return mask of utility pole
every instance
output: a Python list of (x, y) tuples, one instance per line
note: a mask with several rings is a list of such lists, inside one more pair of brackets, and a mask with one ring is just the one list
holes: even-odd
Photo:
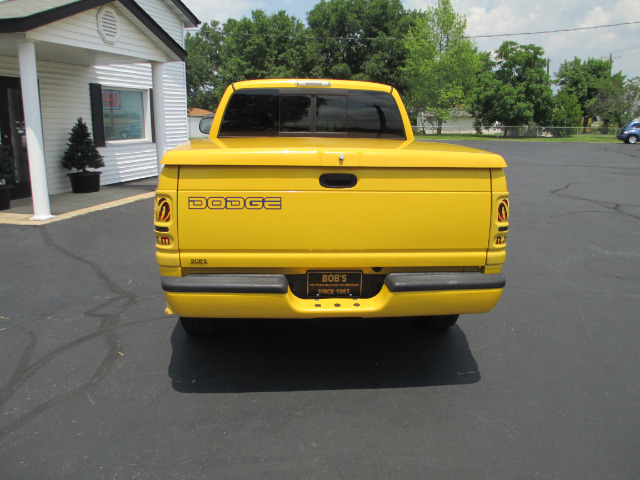
[(613, 55), (611, 52), (610, 54), (607, 58), (607, 56), (600, 57), (603, 59), (607, 59), (608, 58), (611, 65), (613, 65), (613, 60), (615, 59), (613, 58), (618, 59), (622, 57), (620, 56), (613, 57)]

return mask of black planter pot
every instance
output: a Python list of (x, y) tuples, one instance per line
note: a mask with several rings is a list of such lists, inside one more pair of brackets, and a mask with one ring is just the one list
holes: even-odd
[(12, 185), (0, 185), (0, 211), (10, 209), (11, 205), (11, 195)]
[(90, 172), (76, 172), (67, 174), (70, 179), (73, 193), (87, 193), (98, 192), (100, 189), (100, 176), (101, 172), (95, 171)]

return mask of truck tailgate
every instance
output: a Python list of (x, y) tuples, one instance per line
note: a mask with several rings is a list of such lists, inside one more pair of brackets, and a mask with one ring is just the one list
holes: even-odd
[(395, 168), (292, 166), (187, 165), (179, 167), (178, 210), (181, 265), (185, 267), (230, 268), (360, 268), (365, 266), (396, 267), (457, 267), (485, 265), (492, 203), (490, 170), (486, 168)]

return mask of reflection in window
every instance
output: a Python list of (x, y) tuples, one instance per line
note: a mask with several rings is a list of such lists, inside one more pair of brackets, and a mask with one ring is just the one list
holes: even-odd
[(249, 89), (237, 91), (231, 96), (222, 120), (219, 137), (274, 136), (307, 136), (377, 138), (389, 138), (402, 139), (406, 138), (402, 118), (395, 99), (390, 93), (375, 91), (358, 91), (338, 90), (325, 93), (302, 91), (295, 89), (285, 88), (281, 89)]
[(219, 136), (223, 137), (242, 136), (278, 136), (278, 91), (269, 89), (248, 89), (235, 92), (229, 101), (221, 123)]
[(346, 96), (316, 96), (316, 132), (346, 133), (346, 117), (347, 113), (346, 106)]
[(311, 105), (311, 95), (284, 95), (280, 97), (280, 132), (311, 132), (311, 119), (310, 115)]
[(133, 139), (141, 139), (145, 138), (143, 91), (116, 89), (108, 89), (104, 88), (102, 92), (103, 114), (105, 134), (106, 141)]
[(348, 115), (349, 122), (348, 126), (349, 132), (358, 133), (365, 135), (374, 135), (391, 138), (395, 137), (400, 138), (405, 137), (402, 119), (394, 98), (389, 94), (381, 92), (375, 92), (360, 91), (349, 94)]

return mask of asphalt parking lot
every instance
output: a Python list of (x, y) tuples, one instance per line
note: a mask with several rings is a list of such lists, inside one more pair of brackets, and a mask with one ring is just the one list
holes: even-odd
[(411, 479), (636, 479), (640, 477), (640, 166), (640, 149), (637, 145), (506, 142), (458, 142), (503, 154), (509, 165), (507, 176), (511, 193), (511, 226), (506, 267), (507, 287), (498, 307), (488, 314), (461, 317), (457, 326), (444, 333), (425, 332), (404, 321), (251, 321), (227, 323), (216, 337), (199, 339), (188, 338), (174, 317), (163, 314), (164, 302), (154, 256), (151, 198), (44, 226), (0, 225), (0, 479)]

